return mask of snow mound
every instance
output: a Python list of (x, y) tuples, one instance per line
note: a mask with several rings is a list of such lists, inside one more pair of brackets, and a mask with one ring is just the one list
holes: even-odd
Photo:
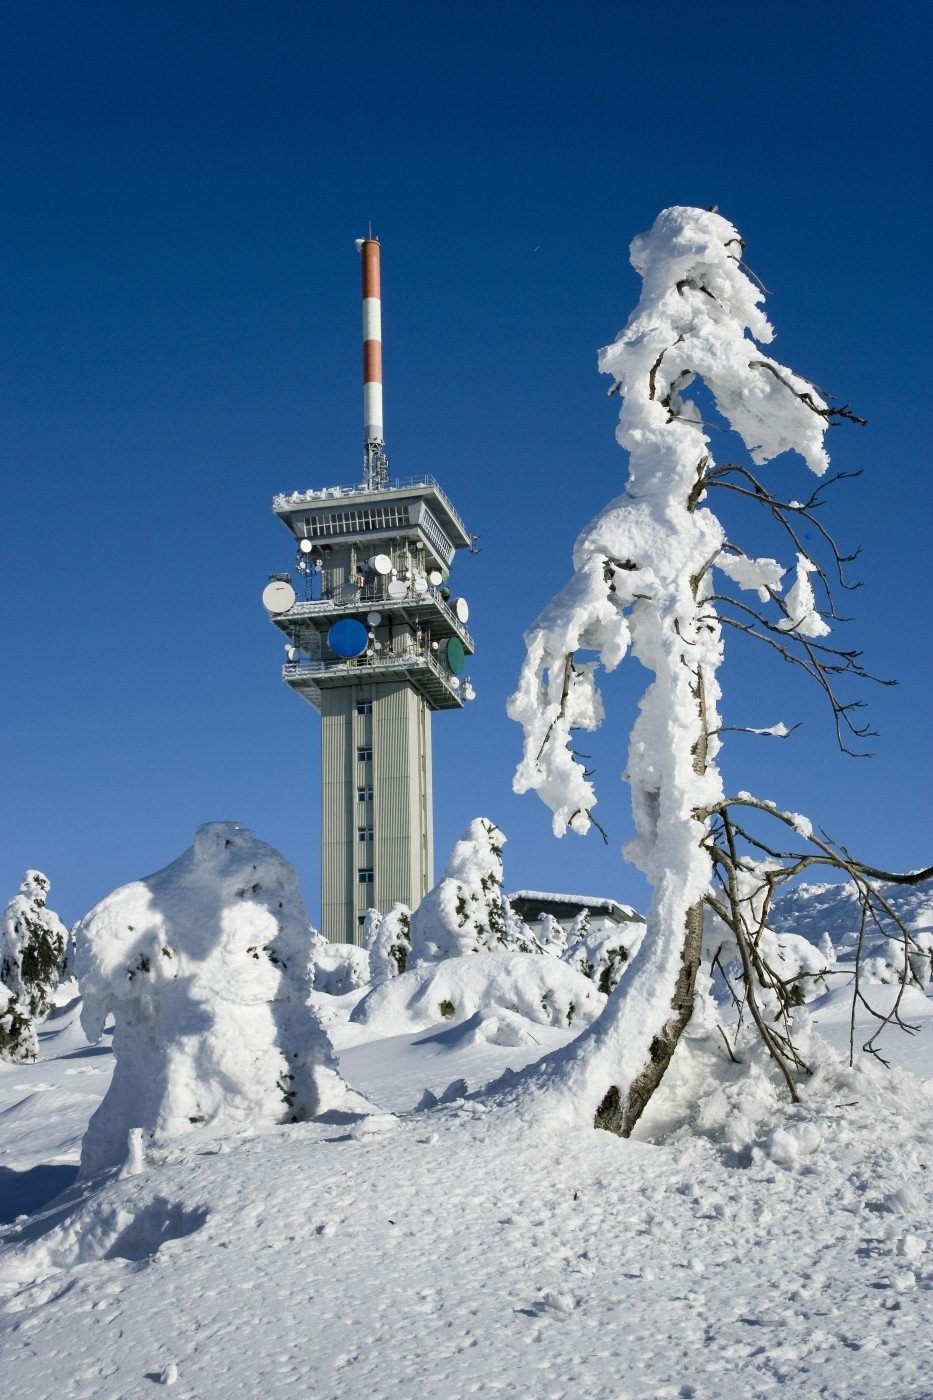
[(336, 996), (342, 996), (368, 984), (370, 980), (370, 955), (366, 949), (353, 944), (330, 942), (320, 934), (315, 934), (312, 941), (310, 964), (314, 990)]
[(91, 1041), (100, 1039), (108, 1015), (113, 1014), (116, 1065), (110, 1089), (90, 1122), (82, 1147), (82, 1172), (88, 1175), (125, 1162), (132, 1130), (142, 1129), (147, 1143), (181, 1134), (232, 1131), (256, 1124), (301, 1120), (342, 1103), (342, 1085), (328, 1041), (307, 1005), (310, 931), (295, 872), (279, 853), (233, 822), (215, 822), (199, 827), (192, 847), (166, 869), (114, 891), (82, 920), (76, 931), (78, 973), (83, 999), (82, 1026)]
[[(859, 945), (861, 912), (857, 890), (851, 883), (802, 884), (777, 899), (769, 917), (769, 926), (781, 935), (795, 933), (814, 945), (827, 940), (841, 962), (853, 962)], [(909, 931), (912, 941), (909, 951), (912, 977), (923, 987), (933, 974), (933, 881), (911, 887), (879, 882), (878, 889), (884, 900)], [(876, 907), (876, 916), (866, 923), (861, 946), (862, 974), (869, 981), (891, 982), (899, 978), (903, 970), (905, 953), (903, 934), (889, 914)]]
[(459, 1022), (448, 1028), (422, 1038), (414, 1043), (419, 1046), (435, 1044), (451, 1050), (470, 1046), (488, 1044), (511, 1048), (523, 1047), (540, 1043), (533, 1034), (525, 1017), (501, 1007), (478, 1011), (464, 1021)]
[(525, 953), (488, 953), (451, 958), (435, 966), (421, 965), (370, 991), (354, 1009), (350, 1019), (388, 1036), (431, 1026), (443, 1020), (462, 1021), (484, 1011), (508, 1011), (535, 1024), (577, 1028), (588, 1025), (599, 1016), (606, 1001), (589, 980), (557, 959)]

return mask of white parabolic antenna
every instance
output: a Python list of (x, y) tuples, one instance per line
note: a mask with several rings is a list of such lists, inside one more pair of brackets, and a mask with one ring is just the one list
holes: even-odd
[(465, 598), (460, 597), (454, 600), (453, 606), (456, 616), (461, 622), (466, 623), (469, 618), (469, 607)]
[(404, 582), (400, 580), (394, 580), (388, 584), (387, 592), (390, 598), (395, 599), (400, 599), (406, 597), (408, 593), (408, 585)]
[(438, 586), (443, 582), (443, 575), (441, 571), (437, 569), (432, 569), (428, 575), (428, 579), (431, 585)]
[(309, 553), (313, 551), (314, 546), (311, 540), (307, 538), (302, 538), (299, 543), (299, 548), (302, 553)]
[(425, 593), (427, 591), (428, 585), (427, 579), (422, 575), (416, 575), (414, 581), (413, 587), (415, 593), (420, 595)]
[(377, 611), (372, 611), (367, 614), (367, 621), (370, 627), (378, 627), (382, 621), (382, 615)]
[(373, 568), (378, 575), (385, 576), (391, 573), (392, 569), (392, 562), (390, 556), (383, 554), (377, 554), (371, 561)]
[(272, 581), (265, 586), (262, 595), (262, 602), (267, 611), (273, 614), (283, 613), (291, 609), (296, 600), (296, 594), (291, 584), (284, 581)]

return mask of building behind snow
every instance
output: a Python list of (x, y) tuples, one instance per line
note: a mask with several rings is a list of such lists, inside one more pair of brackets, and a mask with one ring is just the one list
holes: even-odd
[(549, 892), (519, 890), (507, 896), (509, 905), (515, 914), (536, 934), (546, 916), (555, 919), (568, 935), (583, 913), (587, 914), (587, 927), (591, 933), (609, 933), (615, 928), (626, 923), (643, 923), (645, 919), (632, 908), (611, 899)]

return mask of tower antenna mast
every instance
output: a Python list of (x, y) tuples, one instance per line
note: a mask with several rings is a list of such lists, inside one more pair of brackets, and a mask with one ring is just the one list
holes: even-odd
[(368, 238), (357, 240), (362, 267), (363, 376), (364, 436), (364, 486), (369, 490), (384, 490), (388, 481), (388, 460), (385, 449), (383, 418), (382, 347), (380, 265), (381, 248), (378, 239), (372, 237), (371, 225)]

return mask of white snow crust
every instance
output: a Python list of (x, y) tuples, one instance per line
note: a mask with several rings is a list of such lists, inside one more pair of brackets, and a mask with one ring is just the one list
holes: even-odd
[(371, 1032), (389, 1036), (427, 1027), (444, 1020), (460, 1021), (486, 1010), (514, 1012), (534, 1024), (564, 1027), (588, 1025), (599, 1015), (606, 1001), (590, 980), (556, 958), (530, 953), (499, 952), (450, 958), (436, 965), (422, 964), (371, 990), (352, 1011), (351, 1022), (365, 1024)]
[[(321, 997), (345, 1076), (387, 1112), (294, 1124), (259, 1124), (215, 1136), (176, 1138), (147, 1150), (131, 1171), (77, 1184), (54, 1203), (44, 1173), (71, 1180), (84, 1123), (114, 1064), (107, 1045), (87, 1046), (72, 1002), (62, 1001), (41, 1028), (38, 1065), (0, 1066), (2, 1204), (43, 1188), (47, 1205), (6, 1227), (0, 1240), (0, 1384), (19, 1400), (66, 1394), (78, 1400), (140, 1400), (170, 1374), (180, 1395), (252, 1400), (258, 1395), (328, 1396), (338, 1400), (442, 1400), (475, 1393), (610, 1400), (776, 1395), (918, 1400), (928, 1393), (933, 1351), (927, 1317), (933, 1285), (933, 1200), (925, 1186), (933, 1165), (933, 1097), (908, 1074), (861, 1063), (853, 1070), (823, 1052), (801, 1105), (792, 1109), (761, 1059), (734, 1066), (706, 1037), (683, 1041), (633, 1140), (496, 1113), (471, 1096), (422, 1112), (399, 1112), (431, 1085), (438, 1099), (459, 1080), (474, 1090), (509, 1064), (516, 1069), (572, 1034), (499, 1009), (388, 1039), (345, 1017), (357, 994)], [(933, 1072), (933, 1002), (920, 1034), (893, 1042), (928, 1078)]]

